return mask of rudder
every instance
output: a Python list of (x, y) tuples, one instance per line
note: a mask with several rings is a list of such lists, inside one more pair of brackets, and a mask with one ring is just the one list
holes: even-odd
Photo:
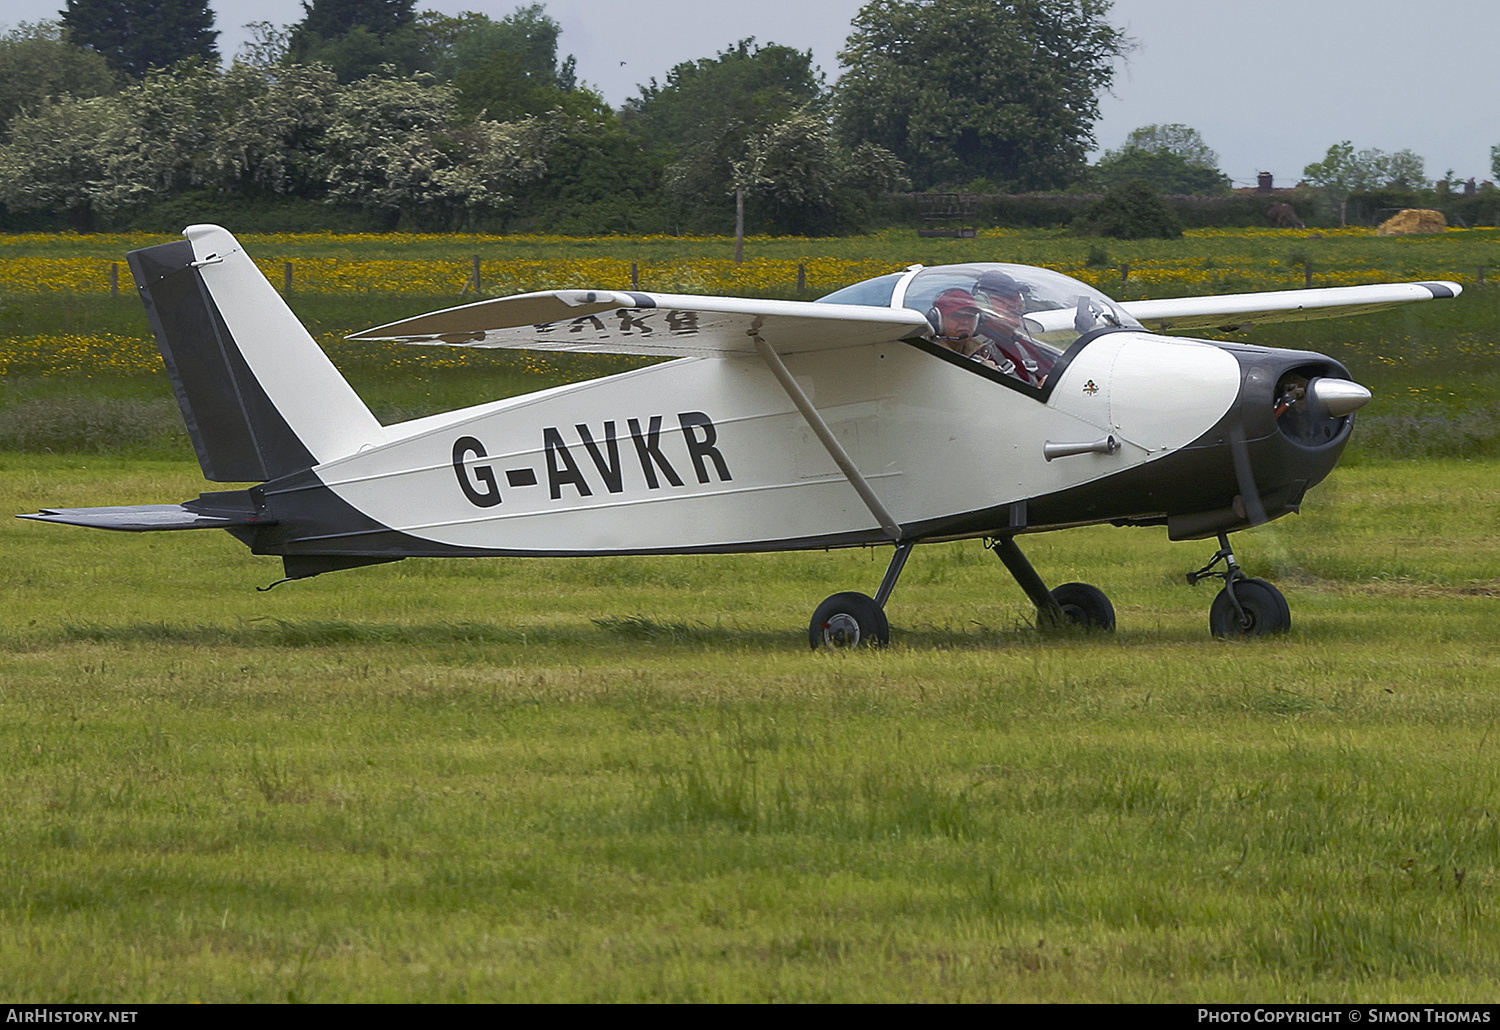
[(220, 482), (266, 481), (384, 442), (384, 430), (230, 233), (218, 226), (189, 226), (185, 240), (133, 251), (128, 258), (206, 479)]

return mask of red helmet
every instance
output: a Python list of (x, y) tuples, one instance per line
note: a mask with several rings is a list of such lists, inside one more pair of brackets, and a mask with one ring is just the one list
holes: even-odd
[(933, 302), (933, 310), (942, 315), (952, 314), (960, 311), (969, 310), (976, 314), (980, 313), (981, 308), (976, 299), (970, 291), (960, 288), (952, 288), (941, 293)]
[(970, 291), (960, 288), (950, 288), (939, 295), (925, 314), (935, 333), (943, 334), (943, 321), (946, 316), (961, 313), (971, 313), (977, 318), (981, 313), (981, 308)]

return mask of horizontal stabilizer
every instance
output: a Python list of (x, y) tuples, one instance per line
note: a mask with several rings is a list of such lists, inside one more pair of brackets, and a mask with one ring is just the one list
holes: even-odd
[(391, 340), (407, 343), (671, 357), (756, 354), (754, 339), (758, 336), (781, 355), (899, 341), (931, 332), (928, 322), (918, 311), (885, 307), (633, 292), (566, 290), (504, 297), (429, 313), (352, 334), (348, 339), (364, 341)]
[(1336, 317), (1374, 312), (1409, 302), (1457, 297), (1462, 291), (1462, 286), (1456, 282), (1434, 281), (1427, 282), (1382, 284), (1124, 302), (1121, 306), (1148, 328), (1154, 330), (1238, 329), (1255, 325)]
[(227, 528), (235, 526), (268, 525), (273, 523), (252, 513), (203, 513), (179, 504), (152, 504), (110, 507), (44, 509), (39, 513), (17, 515), (23, 519), (121, 531), (139, 532), (173, 530)]

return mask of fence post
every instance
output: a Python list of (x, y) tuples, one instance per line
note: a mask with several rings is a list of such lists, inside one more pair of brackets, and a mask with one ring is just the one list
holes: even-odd
[(473, 291), (477, 298), (481, 289), (481, 260), (480, 256), (476, 254), (472, 258), (473, 268)]
[(797, 290), (799, 294), (806, 292), (807, 285), (806, 280), (806, 267), (805, 263), (799, 263), (798, 268)]
[(1486, 266), (1480, 265), (1478, 269), (1477, 283), (1481, 285), (1485, 284), (1485, 272)]
[(1119, 270), (1122, 282), (1128, 281), (1130, 267), (1129, 263), (1123, 263), (1119, 266)]
[(1304, 261), (1305, 285), (1308, 289), (1312, 287), (1313, 273), (1313, 265), (1310, 259)]
[(736, 215), (734, 261), (736, 265), (742, 264), (744, 259), (744, 189), (738, 186), (735, 193), (736, 205)]
[(638, 263), (632, 260), (631, 267), (631, 278), (632, 290), (636, 291), (640, 291), (640, 283)]
[(110, 268), (110, 287), (111, 297), (117, 298), (119, 295), (119, 267), (118, 262), (113, 262)]
[(293, 265), (291, 261), (284, 262), (284, 295), (288, 295), (292, 292), (293, 278)]

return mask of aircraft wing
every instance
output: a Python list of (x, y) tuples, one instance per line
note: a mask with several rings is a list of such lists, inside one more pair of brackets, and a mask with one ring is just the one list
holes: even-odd
[(1408, 302), (1457, 297), (1462, 291), (1461, 284), (1445, 281), (1385, 284), (1124, 302), (1120, 305), (1149, 329), (1238, 329), (1257, 324), (1315, 319), (1373, 312)]
[(362, 341), (390, 340), (418, 344), (660, 356), (754, 355), (757, 335), (781, 355), (897, 341), (931, 332), (927, 320), (915, 310), (839, 304), (593, 290), (561, 290), (504, 297), (437, 311), (355, 333), (347, 338)]

